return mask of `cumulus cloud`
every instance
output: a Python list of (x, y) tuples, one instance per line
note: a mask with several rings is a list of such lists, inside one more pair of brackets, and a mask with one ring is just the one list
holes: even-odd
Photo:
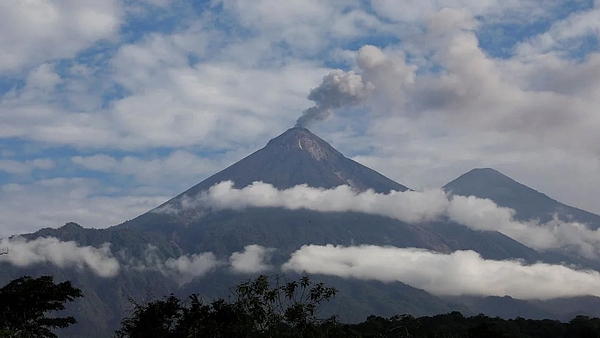
[(281, 191), (267, 183), (257, 182), (241, 189), (235, 189), (232, 181), (225, 181), (217, 184), (193, 197), (183, 196), (179, 208), (170, 204), (155, 210), (155, 212), (175, 213), (182, 210), (197, 209), (242, 209), (248, 207), (279, 207), (292, 210), (305, 209), (323, 212), (344, 212), (349, 211), (373, 214), (394, 218), (407, 223), (417, 223), (443, 219), (449, 220), (479, 231), (498, 231), (536, 250), (563, 250), (589, 258), (597, 258), (600, 253), (600, 230), (591, 230), (587, 225), (574, 222), (565, 222), (556, 217), (551, 222), (541, 223), (535, 220), (521, 221), (515, 219), (515, 211), (508, 208), (500, 207), (489, 199), (482, 199), (471, 196), (450, 196), (440, 188), (424, 191), (393, 191), (388, 194), (378, 193), (371, 190), (360, 192), (344, 185), (331, 189), (316, 188), (300, 185)]
[(179, 283), (183, 284), (188, 283), (195, 278), (203, 276), (211, 271), (219, 265), (219, 262), (216, 257), (212, 252), (198, 254), (186, 255), (181, 256), (176, 259), (171, 258), (166, 261), (162, 267), (160, 267), (160, 271), (174, 277)]
[(100, 277), (113, 277), (118, 274), (120, 267), (119, 263), (112, 254), (110, 248), (110, 244), (107, 243), (98, 248), (87, 246), (83, 247), (72, 241), (62, 241), (53, 237), (44, 237), (33, 240), (28, 240), (22, 237), (10, 237), (12, 238), (0, 240), (0, 248), (4, 249), (8, 249), (8, 254), (0, 256), (0, 263), (5, 262), (18, 267), (26, 267), (32, 265), (49, 263), (62, 269), (71, 268), (76, 268), (80, 269), (87, 268)]
[(457, 251), (450, 254), (444, 254), (413, 248), (405, 248), (366, 246), (352, 247), (307, 245), (293, 253), (289, 261), (282, 266), (283, 271), (290, 271), (329, 275), (366, 280), (377, 280), (385, 282), (399, 281), (437, 295), (467, 295), (486, 296), (493, 295), (502, 296), (507, 295), (521, 299), (544, 299), (590, 295), (600, 296), (600, 273), (596, 271), (578, 270), (565, 266), (540, 263), (528, 265), (518, 261), (497, 261), (483, 259), (478, 253), (471, 251)]
[(0, 3), (0, 31), (7, 32), (0, 41), (0, 47), (4, 52), (0, 62), (0, 74), (10, 71), (17, 71), (32, 64), (49, 60), (74, 57), (77, 53), (89, 47), (99, 40), (112, 38), (118, 32), (122, 19), (122, 3), (116, 0), (111, 0), (99, 2), (86, 0), (74, 2), (63, 0), (18, 1), (8, 0)]
[[(378, 91), (384, 93), (388, 100), (398, 105), (396, 113), (420, 119), (434, 116), (452, 123), (446, 128), (467, 131), (477, 130), (511, 135), (522, 141), (533, 142), (546, 147), (553, 146), (562, 149), (587, 152), (597, 156), (600, 152), (597, 140), (591, 130), (599, 128), (600, 122), (595, 111), (598, 96), (553, 91), (546, 85), (544, 76), (559, 83), (561, 78), (571, 79), (570, 83), (577, 83), (569, 74), (572, 68), (592, 68), (585, 66), (598, 63), (592, 53), (584, 62), (560, 60), (560, 54), (535, 51), (537, 46), (509, 60), (490, 57), (480, 46), (476, 33), (476, 24), (471, 13), (455, 9), (445, 9), (433, 14), (427, 26), (428, 42), (427, 51), (433, 55), (429, 60), (430, 64), (421, 66), (413, 81), (407, 84), (404, 73), (382, 72), (370, 80)], [(528, 43), (521, 44), (521, 49), (528, 45), (536, 45), (538, 40), (547, 40), (543, 36)], [(597, 88), (598, 82), (587, 82), (587, 88)], [(582, 33), (574, 33), (580, 40), (586, 31), (582, 29)]]
[(246, 245), (243, 252), (235, 252), (230, 256), (229, 261), (232, 271), (239, 273), (260, 273), (272, 269), (272, 267), (269, 263), (270, 257), (274, 250), (271, 248), (266, 248), (259, 245)]

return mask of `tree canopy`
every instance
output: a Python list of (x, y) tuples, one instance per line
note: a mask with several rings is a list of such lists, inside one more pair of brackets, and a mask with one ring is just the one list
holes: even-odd
[(64, 304), (84, 295), (80, 290), (72, 286), (70, 281), (55, 283), (52, 276), (43, 276), (36, 278), (25, 276), (12, 281), (0, 289), (0, 337), (58, 337), (50, 330), (55, 329), (66, 328), (77, 322), (73, 316), (59, 317), (48, 317), (50, 313), (66, 309)]
[(220, 299), (206, 304), (198, 295), (193, 294), (184, 302), (173, 295), (144, 304), (133, 303), (133, 309), (131, 317), (123, 319), (121, 328), (117, 330), (115, 336), (121, 338), (152, 337), (305, 337), (316, 336), (322, 323), (335, 321), (331, 319), (327, 321), (316, 318), (320, 305), (335, 296), (336, 290), (321, 283), (313, 284), (306, 276), (297, 281), (286, 281), (279, 277), (269, 277), (262, 275), (255, 279), (242, 283), (234, 288), (231, 302)]
[(122, 326), (115, 334), (119, 338), (156, 337), (204, 337), (213, 338), (230, 337), (234, 338), (275, 337), (297, 337), (318, 338), (322, 337), (379, 338), (391, 337), (432, 338), (539, 338), (553, 337), (576, 338), (600, 338), (600, 319), (579, 316), (567, 323), (553, 320), (530, 320), (519, 318), (509, 320), (488, 317), (482, 314), (466, 318), (459, 312), (416, 318), (410, 315), (398, 315), (388, 318), (371, 315), (364, 322), (356, 324), (342, 324), (334, 317), (323, 319), (317, 318), (320, 306), (335, 296), (336, 290), (321, 283), (314, 284), (306, 276), (297, 281), (289, 281), (276, 277), (263, 276), (240, 284), (234, 288), (230, 302), (222, 299), (207, 304), (194, 293), (185, 300), (181, 300), (173, 295), (144, 304), (134, 303), (132, 315), (122, 320)]
[[(252, 338), (256, 337), (311, 338), (409, 337), (414, 338), (495, 338), (541, 338), (551, 337), (574, 338), (600, 338), (600, 319), (578, 316), (567, 323), (554, 320), (505, 319), (488, 317), (482, 314), (465, 318), (460, 312), (414, 318), (410, 315), (398, 315), (388, 318), (371, 315), (364, 322), (356, 324), (342, 324), (335, 317), (319, 318), (320, 306), (335, 297), (337, 290), (322, 283), (312, 283), (308, 277), (290, 281), (278, 276), (270, 277), (262, 275), (233, 287), (230, 300), (219, 299), (208, 303), (195, 293), (182, 300), (173, 295), (140, 304), (132, 300), (132, 313), (121, 321), (121, 326), (115, 333), (116, 338), (163, 337)], [(52, 330), (66, 328), (77, 322), (74, 317), (48, 317), (53, 312), (63, 310), (66, 303), (83, 296), (81, 292), (68, 281), (56, 284), (51, 276), (35, 278), (26, 276), (15, 280), (0, 289), (0, 337), (58, 337)]]

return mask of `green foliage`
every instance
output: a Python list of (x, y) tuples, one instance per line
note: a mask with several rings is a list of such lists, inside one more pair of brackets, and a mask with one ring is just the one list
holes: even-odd
[(272, 278), (262, 275), (252, 281), (248, 281), (237, 286), (234, 293), (236, 306), (249, 315), (257, 331), (266, 334), (270, 332), (279, 332), (283, 326), (291, 328), (295, 335), (313, 330), (320, 322), (316, 316), (320, 305), (334, 297), (337, 291), (333, 288), (327, 287), (322, 283), (312, 284), (308, 277), (304, 276), (298, 281), (284, 281), (278, 276)]
[(356, 331), (360, 337), (395, 338), (400, 337), (423, 338), (537, 338), (557, 337), (555, 338), (589, 338), (600, 337), (600, 319), (579, 316), (568, 323), (550, 320), (528, 320), (521, 318), (506, 320), (498, 317), (494, 318), (488, 317), (482, 314), (471, 317), (465, 317), (457, 312), (429, 317), (395, 316), (388, 319), (370, 315), (365, 322), (347, 326)]
[(156, 337), (319, 337), (323, 327), (332, 332), (340, 329), (341, 325), (334, 319), (323, 321), (317, 318), (319, 306), (335, 296), (336, 290), (321, 283), (312, 284), (307, 276), (297, 281), (285, 281), (278, 277), (271, 278), (261, 275), (255, 279), (242, 283), (234, 288), (232, 301), (218, 300), (206, 305), (197, 295), (191, 295), (185, 303), (173, 295), (162, 299), (143, 304), (133, 303), (133, 310), (131, 316), (122, 320), (120, 329), (116, 331), (115, 336), (121, 338)]
[(50, 329), (66, 328), (76, 323), (75, 318), (70, 316), (66, 317), (48, 317), (47, 313), (64, 310), (66, 303), (83, 296), (81, 290), (74, 288), (69, 280), (55, 285), (52, 276), (42, 276), (38, 278), (33, 278), (29, 276), (25, 276), (12, 281), (0, 290), (0, 337), (57, 337)]

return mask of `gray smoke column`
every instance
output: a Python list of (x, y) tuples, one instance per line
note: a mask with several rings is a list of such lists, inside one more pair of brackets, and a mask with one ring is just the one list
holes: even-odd
[(333, 71), (324, 77), (322, 82), (318, 87), (311, 90), (308, 96), (308, 99), (315, 102), (315, 106), (306, 109), (298, 119), (296, 123), (296, 127), (306, 127), (316, 121), (322, 121), (331, 115), (333, 109), (352, 106), (359, 104), (367, 97), (373, 88), (373, 84), (369, 82), (364, 82), (362, 76), (352, 71), (347, 72), (338, 69)]

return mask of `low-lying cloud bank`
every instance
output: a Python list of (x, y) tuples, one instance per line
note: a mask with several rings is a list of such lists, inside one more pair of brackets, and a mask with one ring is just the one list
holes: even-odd
[(8, 249), (8, 254), (0, 255), (0, 263), (7, 263), (17, 267), (28, 267), (33, 265), (48, 263), (62, 269), (74, 268), (81, 269), (88, 268), (95, 274), (103, 278), (115, 277), (121, 270), (152, 271), (157, 271), (166, 276), (172, 278), (181, 284), (187, 284), (195, 278), (204, 276), (219, 267), (227, 268), (234, 273), (249, 274), (264, 272), (273, 269), (270, 263), (271, 255), (275, 249), (267, 248), (257, 245), (247, 245), (242, 252), (234, 252), (228, 257), (220, 259), (212, 252), (207, 252), (183, 255), (177, 258), (170, 258), (166, 260), (159, 259), (154, 247), (150, 246), (142, 260), (121, 255), (121, 262), (113, 255), (108, 242), (98, 248), (90, 246), (81, 246), (73, 241), (62, 241), (54, 237), (41, 237), (31, 241), (19, 236), (0, 240), (0, 251)]
[(12, 237), (12, 238), (0, 240), (0, 249), (8, 249), (8, 254), (0, 256), (0, 263), (5, 262), (20, 267), (26, 267), (31, 265), (49, 263), (61, 268), (88, 268), (100, 277), (114, 277), (120, 271), (120, 265), (116, 258), (112, 255), (110, 248), (110, 244), (106, 243), (99, 248), (88, 246), (83, 247), (72, 241), (62, 241), (53, 237), (48, 237), (38, 238), (34, 240), (28, 240), (22, 237)]
[[(358, 246), (354, 247), (307, 245), (294, 252), (286, 263), (281, 266), (282, 271), (325, 275), (388, 282), (399, 281), (437, 295), (443, 295), (510, 296), (521, 299), (544, 299), (590, 295), (600, 296), (600, 273), (596, 271), (575, 269), (567, 266), (539, 263), (528, 265), (516, 260), (497, 261), (483, 259), (478, 253), (471, 251), (457, 251), (448, 255), (421, 249), (371, 246)], [(204, 276), (217, 269), (226, 269), (234, 273), (253, 274), (277, 269), (270, 264), (271, 256), (275, 249), (254, 245), (245, 246), (243, 251), (233, 253), (227, 257), (219, 258), (211, 252), (184, 255), (177, 258), (159, 259), (155, 248), (149, 247), (143, 260), (118, 261), (111, 253), (109, 243), (99, 247), (82, 247), (71, 241), (66, 242), (50, 237), (29, 241), (21, 237), (0, 240), (0, 245), (9, 249), (9, 254), (0, 256), (0, 263), (5, 262), (19, 267), (49, 263), (61, 268), (88, 268), (100, 277), (114, 277), (121, 271), (133, 270), (140, 271), (157, 271), (182, 285)]]
[(344, 212), (349, 211), (373, 214), (394, 218), (407, 223), (417, 223), (442, 219), (448, 219), (475, 230), (500, 232), (531, 248), (542, 251), (560, 249), (578, 254), (587, 258), (594, 259), (600, 257), (600, 231), (591, 230), (584, 224), (573, 222), (564, 222), (557, 219), (546, 223), (541, 223), (534, 220), (525, 222), (516, 220), (514, 210), (496, 205), (492, 200), (473, 197), (451, 196), (440, 189), (421, 191), (392, 192), (388, 194), (377, 193), (371, 190), (358, 192), (347, 186), (341, 186), (331, 189), (313, 188), (306, 185), (300, 185), (284, 190), (279, 190), (268, 183), (256, 182), (242, 189), (235, 189), (232, 181), (224, 181), (213, 186), (195, 197), (184, 196), (181, 200), (181, 209), (177, 209), (173, 206), (166, 206), (154, 212), (172, 213), (195, 208), (206, 208), (215, 210), (228, 209), (242, 209), (248, 207), (279, 207), (292, 210), (305, 209), (323, 212)]
[(526, 265), (519, 261), (497, 261), (484, 259), (475, 251), (457, 251), (451, 254), (442, 254), (421, 249), (371, 246), (348, 247), (328, 245), (324, 246), (308, 245), (293, 253), (289, 261), (282, 266), (283, 271), (292, 271), (302, 273), (331, 275), (346, 278), (387, 282), (399, 281), (436, 295), (445, 295), (508, 296), (521, 299), (544, 299), (590, 295), (600, 296), (600, 272), (587, 270), (575, 270), (565, 266), (540, 263)]

